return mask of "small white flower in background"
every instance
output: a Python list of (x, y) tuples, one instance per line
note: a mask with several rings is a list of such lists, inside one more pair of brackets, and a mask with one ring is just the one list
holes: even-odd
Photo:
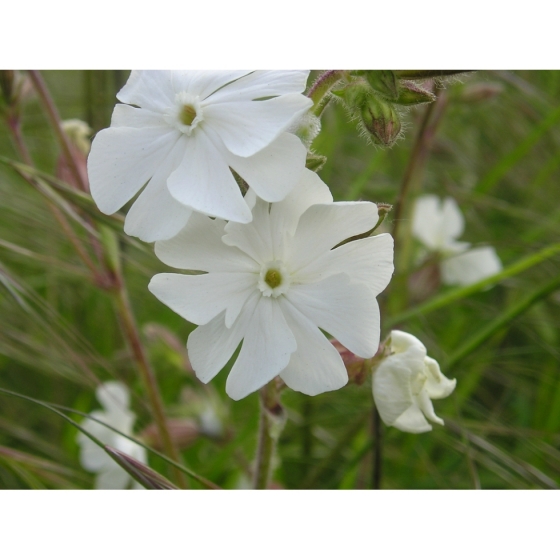
[(150, 282), (149, 289), (159, 299), (184, 318), (200, 326), (189, 337), (187, 347), (192, 365), (200, 381), (208, 382), (224, 367), (243, 339), (243, 345), (227, 379), (226, 392), (236, 401), (257, 390), (278, 375), (294, 390), (313, 395), (342, 387), (348, 380), (346, 369), (339, 353), (320, 330), (325, 330), (358, 356), (370, 359), (378, 349), (380, 330), (379, 307), (375, 297), (387, 286), (393, 271), (393, 239), (387, 234), (352, 241), (336, 248), (344, 240), (371, 230), (378, 221), (377, 206), (369, 202), (348, 202), (334, 203), (329, 189), (314, 172), (305, 170), (298, 185), (283, 201), (270, 204), (258, 198), (254, 204), (252, 222), (248, 224), (230, 223), (196, 214), (175, 238), (155, 243), (156, 256), (172, 267), (208, 272), (200, 275), (158, 274)]
[(230, 170), (235, 170), (261, 198), (272, 202), (282, 200), (296, 184), (304, 168), (307, 150), (300, 140), (286, 130), (313, 105), (310, 99), (301, 94), (306, 85), (309, 71), (133, 71), (127, 83), (116, 97), (124, 104), (116, 104), (110, 128), (100, 131), (94, 139), (88, 162), (91, 194), (101, 211), (110, 214), (117, 211), (148, 183), (127, 214), (124, 232), (147, 241), (169, 239), (185, 226), (193, 210), (212, 216), (244, 223), (251, 221), (251, 213)]
[[(133, 482), (133, 487), (141, 488), (124, 469), (119, 466), (106, 452), (81, 432), (77, 435), (77, 441), (80, 446), (80, 461), (83, 467), (90, 472), (96, 473), (96, 489), (125, 489)], [(132, 429), (136, 417), (129, 409), (129, 395), (127, 387), (119, 382), (106, 382), (97, 388), (96, 395), (104, 410), (95, 410), (89, 415), (103, 422), (128, 435), (133, 435)], [(147, 464), (146, 450), (142, 447), (92, 419), (86, 418), (82, 424), (83, 428), (104, 443), (129, 455), (138, 461)]]
[(455, 388), (457, 380), (449, 380), (441, 373), (439, 365), (434, 359), (427, 357), (427, 349), (416, 337), (401, 331), (395, 330), (390, 333), (389, 342), (390, 355), (381, 361), (373, 376), (373, 396), (378, 411), (384, 423), (406, 432), (417, 433), (432, 431), (432, 426), (427, 420), (443, 425), (443, 421), (435, 415), (431, 399), (439, 399), (447, 397)]
[(440, 254), (443, 259), (440, 264), (441, 277), (444, 284), (466, 286), (498, 273), (502, 270), (502, 264), (493, 247), (488, 246), (469, 249), (470, 243), (456, 240), (464, 232), (464, 220), (456, 202), (451, 198), (446, 198), (442, 203), (436, 195), (424, 195), (417, 199), (412, 222), (412, 233), (418, 239), (429, 249)]

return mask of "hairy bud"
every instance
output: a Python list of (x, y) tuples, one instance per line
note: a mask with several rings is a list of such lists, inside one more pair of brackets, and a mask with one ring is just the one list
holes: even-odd
[(393, 71), (387, 70), (373, 70), (364, 72), (366, 80), (373, 90), (391, 101), (395, 101), (399, 96), (399, 84)]
[(432, 102), (436, 100), (436, 97), (433, 93), (413, 82), (403, 80), (400, 84), (401, 87), (399, 96), (395, 103), (401, 105), (415, 105)]
[(327, 160), (326, 156), (321, 155), (310, 152), (308, 152), (306, 159), (306, 167), (312, 171), (317, 172), (323, 167)]
[(374, 143), (387, 147), (392, 146), (396, 140), (401, 129), (401, 122), (397, 112), (391, 103), (382, 100), (374, 96), (369, 96), (360, 111), (360, 118), (366, 130), (369, 134)]

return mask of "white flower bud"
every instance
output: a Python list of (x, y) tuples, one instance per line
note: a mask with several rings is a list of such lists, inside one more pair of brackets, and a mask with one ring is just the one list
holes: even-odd
[(439, 365), (434, 359), (427, 357), (427, 349), (416, 337), (401, 331), (393, 330), (385, 347), (391, 352), (379, 365), (373, 375), (373, 394), (376, 406), (384, 423), (406, 432), (417, 433), (432, 431), (432, 426), (427, 420), (443, 425), (444, 421), (435, 415), (431, 399), (440, 399), (450, 395), (456, 385), (456, 380), (449, 380), (441, 373)]

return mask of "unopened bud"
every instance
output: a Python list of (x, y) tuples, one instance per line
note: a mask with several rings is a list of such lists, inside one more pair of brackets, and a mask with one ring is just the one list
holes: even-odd
[(317, 172), (323, 167), (327, 160), (326, 156), (321, 155), (310, 152), (308, 152), (306, 160), (306, 168), (312, 171)]
[(392, 104), (382, 100), (372, 95), (368, 97), (366, 101), (361, 108), (360, 114), (361, 120), (366, 130), (370, 135), (374, 143), (387, 147), (392, 146), (396, 140), (401, 130), (401, 124), (399, 116)]
[(395, 101), (399, 96), (399, 84), (393, 71), (387, 70), (372, 70), (370, 71), (365, 71), (364, 75), (367, 81), (373, 90), (390, 100)]
[(464, 89), (461, 98), (463, 101), (470, 102), (477, 102), (487, 100), (497, 96), (503, 92), (503, 85), (497, 82), (488, 82), (486, 83), (476, 83), (468, 84)]
[(357, 79), (349, 84), (342, 90), (333, 91), (332, 93), (343, 99), (349, 109), (354, 112), (360, 110), (363, 105), (367, 102), (367, 98), (372, 95), (369, 85), (362, 79)]
[(92, 133), (92, 130), (87, 123), (79, 119), (69, 119), (61, 122), (62, 128), (67, 135), (72, 144), (78, 148), (82, 154), (87, 156), (89, 153), (91, 145), (90, 137)]
[(433, 93), (413, 82), (404, 80), (400, 82), (401, 89), (398, 98), (394, 103), (401, 105), (415, 105), (432, 102), (436, 100), (436, 97)]

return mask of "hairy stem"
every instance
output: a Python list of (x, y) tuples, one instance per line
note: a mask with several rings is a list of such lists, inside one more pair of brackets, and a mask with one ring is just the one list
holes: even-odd
[(319, 117), (330, 101), (329, 91), (335, 86), (335, 84), (346, 76), (346, 72), (341, 70), (329, 70), (320, 75), (308, 91), (306, 95), (313, 101), (313, 107), (311, 110), (315, 115)]

